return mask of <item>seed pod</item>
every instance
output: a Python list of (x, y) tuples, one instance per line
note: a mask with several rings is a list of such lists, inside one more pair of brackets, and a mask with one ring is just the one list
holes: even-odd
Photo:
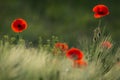
[(99, 41), (99, 39), (101, 36), (101, 32), (100, 27), (97, 27), (94, 31), (93, 41), (96, 42), (98, 39)]

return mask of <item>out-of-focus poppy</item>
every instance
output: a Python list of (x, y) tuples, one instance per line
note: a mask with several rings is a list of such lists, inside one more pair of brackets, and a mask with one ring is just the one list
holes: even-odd
[(70, 49), (66, 52), (66, 56), (71, 59), (74, 60), (81, 60), (83, 57), (83, 52), (80, 50), (76, 48), (72, 48)]
[(53, 50), (54, 55), (65, 55), (64, 52), (65, 54), (68, 49), (70, 47), (65, 43), (58, 42), (56, 43), (55, 44)]
[(87, 66), (87, 63), (83, 60), (75, 60), (73, 64), (73, 67), (78, 68)]
[(61, 50), (62, 51), (67, 51), (69, 47), (68, 46), (66, 43), (61, 43), (59, 42), (55, 44), (55, 48), (57, 48)]
[(109, 14), (109, 10), (107, 6), (102, 4), (100, 4), (96, 5), (93, 9), (95, 19), (96, 18), (100, 18)]
[(11, 27), (14, 32), (19, 33), (26, 29), (27, 29), (27, 23), (24, 19), (20, 18), (19, 18), (17, 19), (16, 19), (12, 22)]
[(109, 41), (105, 41), (103, 42), (102, 43), (102, 47), (107, 48), (108, 48), (108, 49), (112, 47), (112, 45)]

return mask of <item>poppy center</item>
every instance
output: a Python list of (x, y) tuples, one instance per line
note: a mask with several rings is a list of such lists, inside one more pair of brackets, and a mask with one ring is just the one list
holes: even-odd
[(98, 15), (99, 14), (103, 15), (105, 13), (102, 11), (98, 11)]
[(22, 26), (23, 25), (18, 24), (18, 29), (20, 30)]
[(75, 60), (79, 59), (78, 58), (78, 56), (77, 55), (73, 53), (73, 55), (72, 53), (70, 57)]

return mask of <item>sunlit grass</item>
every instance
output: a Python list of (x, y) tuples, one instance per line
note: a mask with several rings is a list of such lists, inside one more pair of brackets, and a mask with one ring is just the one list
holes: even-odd
[[(4, 36), (0, 41), (0, 80), (119, 80), (120, 78), (120, 64), (119, 60), (120, 56), (120, 48), (114, 46), (114, 42), (112, 40), (110, 36), (103, 36), (101, 37), (97, 40), (93, 42), (92, 40), (88, 39), (83, 40), (83, 42), (79, 44), (82, 48), (85, 57), (84, 57), (87, 63), (87, 67), (75, 68), (72, 66), (72, 62), (68, 59), (67, 59), (65, 55), (53, 55), (53, 44), (58, 40), (54, 40), (54, 38), (51, 42), (50, 40), (47, 41), (48, 43), (44, 45), (41, 43), (41, 39), (37, 47), (30, 46), (33, 44), (31, 43), (26, 43), (23, 38), (22, 40), (21, 37), (16, 43), (14, 37), (10, 38), (8, 36)], [(103, 41), (107, 41), (107, 40), (111, 42), (112, 43), (112, 47), (109, 49), (102, 47), (101, 44)]]

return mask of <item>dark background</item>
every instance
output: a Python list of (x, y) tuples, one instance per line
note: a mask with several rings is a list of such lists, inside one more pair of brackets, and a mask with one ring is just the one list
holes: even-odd
[(0, 0), (0, 35), (6, 34), (11, 36), (13, 35), (17, 35), (11, 29), (11, 24), (14, 19), (18, 18), (22, 18), (26, 20), (28, 24), (28, 29), (21, 33), (20, 35), (26, 40), (36, 42), (39, 36), (40, 36), (45, 40), (49, 39), (53, 35), (58, 37), (61, 41), (64, 41), (70, 44), (71, 45), (76, 45), (79, 39), (86, 37), (91, 37), (92, 39), (93, 34), (93, 30), (97, 27), (99, 20), (100, 19), (95, 19), (93, 16), (92, 8), (97, 4), (104, 4), (108, 6), (110, 11), (110, 14), (107, 16), (102, 18), (102, 25), (101, 27), (105, 26), (108, 33), (111, 33), (113, 39), (116, 43), (120, 43), (120, 0), (119, 1), (117, 0)]

